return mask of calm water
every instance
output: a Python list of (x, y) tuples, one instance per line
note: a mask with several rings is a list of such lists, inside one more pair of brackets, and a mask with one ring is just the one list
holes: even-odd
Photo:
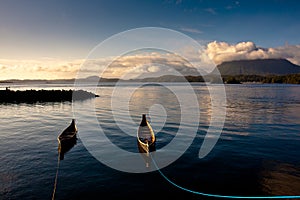
[[(197, 96), (200, 109), (200, 120), (197, 134), (192, 144), (180, 158), (165, 168), (161, 169), (162, 173), (171, 181), (190, 190), (206, 193), (225, 195), (253, 196), (280, 195), (300, 195), (300, 86), (294, 85), (262, 85), (258, 84), (248, 85), (226, 85), (227, 103), (227, 111), (225, 124), (221, 136), (212, 151), (203, 159), (198, 159), (198, 153), (209, 125), (211, 114), (211, 104), (209, 94), (205, 85), (194, 83), (193, 88)], [(118, 171), (103, 164), (93, 157), (83, 144), (81, 138), (96, 131), (89, 106), (95, 104), (95, 112), (98, 122), (110, 141), (121, 148), (130, 152), (138, 152), (136, 143), (135, 132), (129, 131), (125, 134), (115, 123), (114, 115), (119, 116), (119, 123), (129, 130), (136, 130), (141, 118), (141, 114), (150, 111), (151, 122), (157, 138), (157, 154), (176, 136), (179, 125), (189, 130), (189, 119), (185, 124), (180, 124), (180, 105), (175, 95), (167, 88), (153, 85), (138, 89), (133, 93), (128, 104), (123, 98), (133, 86), (124, 86), (122, 93), (117, 95), (117, 107), (127, 103), (130, 116), (126, 118), (125, 110), (111, 111), (111, 97), (114, 87), (99, 87), (97, 91), (99, 98), (76, 103), (80, 110), (86, 124), (91, 123), (91, 126), (80, 126), (83, 122), (78, 120), (79, 130), (77, 143), (70, 151), (65, 154), (64, 160), (60, 160), (55, 199), (138, 199), (142, 197), (157, 198), (163, 194), (169, 197), (177, 197), (181, 196), (187, 199), (207, 199), (205, 197), (184, 191), (168, 182), (158, 171), (154, 171), (146, 173), (130, 173)], [(0, 124), (0, 199), (51, 199), (53, 191), (56, 172), (58, 152), (57, 136), (73, 119), (72, 105), (69, 101), (64, 103), (8, 104), (0, 104), (1, 117)], [(177, 94), (189, 97), (186, 93), (185, 85), (175, 84)], [(121, 159), (120, 155), (116, 155), (112, 152), (105, 152), (113, 160)], [(39, 86), (18, 86), (14, 88), (35, 88)], [(71, 87), (63, 85), (55, 85), (55, 89)], [(160, 114), (162, 106), (166, 118), (161, 118)], [(177, 145), (184, 145), (184, 141), (179, 141)]]

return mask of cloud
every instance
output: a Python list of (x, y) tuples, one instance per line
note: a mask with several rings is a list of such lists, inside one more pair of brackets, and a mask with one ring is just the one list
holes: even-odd
[(142, 77), (157, 76), (161, 75), (174, 74), (175, 71), (183, 75), (198, 75), (199, 73), (196, 68), (193, 67), (191, 63), (179, 56), (171, 53), (147, 52), (148, 53), (143, 53), (131, 55), (126, 55), (116, 59), (104, 70), (103, 77), (109, 77), (113, 78), (117, 77), (121, 77), (125, 79), (135, 78)]
[(176, 5), (183, 3), (182, 2), (182, 0), (176, 0)]
[(90, 76), (99, 76), (107, 78), (131, 78), (155, 76), (180, 74), (185, 75), (200, 75), (199, 69), (202, 75), (211, 72), (215, 67), (215, 65), (227, 61), (249, 59), (284, 58), (295, 64), (300, 65), (300, 45), (288, 45), (272, 48), (267, 48), (257, 47), (254, 42), (249, 41), (232, 44), (225, 42), (219, 42), (215, 41), (207, 44), (204, 48), (197, 51), (193, 48), (188, 46), (180, 49), (180, 55), (174, 54), (170, 52), (160, 51), (151, 51), (135, 52), (119, 57), (109, 57), (85, 60), (84, 59), (70, 60), (66, 61), (62, 60), (47, 58), (39, 60), (16, 60), (0, 59), (0, 80), (11, 79), (51, 79), (82, 78)]
[(284, 58), (288, 59), (290, 61), (295, 64), (300, 65), (300, 45), (288, 45), (284, 46), (275, 48), (270, 48), (269, 52), (270, 51), (275, 53), (273, 54), (277, 54)]
[(70, 78), (74, 78), (82, 62), (82, 60), (65, 61), (54, 59), (29, 60), (18, 60), (0, 59), (0, 80), (9, 79), (57, 79)]
[(226, 10), (231, 10), (235, 8), (238, 8), (240, 5), (239, 1), (236, 1), (231, 4), (225, 7)]
[(217, 64), (227, 61), (237, 60), (252, 59), (259, 59), (278, 58), (282, 58), (287, 59), (295, 64), (300, 64), (300, 45), (287, 45), (279, 47), (273, 48), (267, 48), (257, 47), (254, 43), (250, 41), (237, 43), (238, 44), (231, 44), (224, 42), (219, 42), (215, 41), (207, 44), (206, 49), (204, 53)]
[(6, 70), (7, 66), (1, 65), (0, 66), (0, 72), (2, 70)]
[[(52, 59), (34, 60), (12, 60), (0, 59), (0, 80), (11, 79), (51, 79), (82, 78), (90, 76), (99, 76), (107, 78), (133, 78), (145, 76), (156, 76), (167, 73), (171, 74), (175, 71), (184, 75), (197, 75), (199, 74), (196, 68), (189, 62), (186, 59), (172, 53), (158, 52), (152, 51), (154, 52), (137, 52), (119, 57), (109, 57), (96, 59), (82, 60), (84, 59), (65, 61)], [(170, 68), (174, 70), (172, 73)]]
[(147, 68), (148, 71), (153, 73), (161, 71), (159, 70), (161, 69), (157, 66), (151, 66)]
[(213, 15), (216, 15), (217, 13), (215, 9), (213, 8), (208, 8), (204, 9), (205, 11)]
[(192, 28), (181, 28), (180, 30), (185, 32), (194, 33), (200, 34), (204, 32), (198, 29)]

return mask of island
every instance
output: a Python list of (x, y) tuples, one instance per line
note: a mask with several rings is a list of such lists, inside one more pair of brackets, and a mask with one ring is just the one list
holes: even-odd
[(87, 91), (81, 90), (43, 90), (45, 89), (39, 90), (11, 90), (8, 88), (4, 89), (6, 90), (0, 90), (0, 103), (26, 103), (47, 102), (58, 102), (71, 101), (84, 100), (92, 98), (99, 97), (98, 95)]

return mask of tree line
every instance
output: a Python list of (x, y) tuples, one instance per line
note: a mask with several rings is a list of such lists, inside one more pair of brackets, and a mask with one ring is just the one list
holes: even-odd
[(246, 75), (228, 76), (222, 76), (223, 81), (224, 83), (237, 82), (243, 83), (241, 82), (251, 82), (270, 83), (276, 83), (295, 84), (300, 84), (300, 74), (291, 74), (287, 75), (268, 75), (264, 76), (256, 75)]
[(236, 84), (245, 82), (260, 83), (275, 83), (296, 84), (300, 84), (300, 74), (291, 74), (287, 75), (264, 75), (266, 76), (258, 75), (234, 75), (236, 76), (224, 75), (222, 76), (222, 80), (221, 78), (217, 76), (207, 75), (208, 76), (204, 78), (201, 76), (187, 76), (185, 77), (187, 81), (192, 82), (202, 82), (209, 81), (213, 83), (221, 83)]

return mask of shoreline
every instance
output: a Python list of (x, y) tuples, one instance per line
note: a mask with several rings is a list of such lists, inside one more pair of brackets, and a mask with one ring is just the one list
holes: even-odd
[(26, 90), (12, 90), (8, 88), (10, 87), (6, 87), (5, 90), (0, 90), (0, 103), (27, 103), (48, 102), (58, 102), (71, 101), (84, 100), (99, 97), (99, 95), (87, 91), (81, 90), (48, 90), (43, 89), (37, 90), (32, 90), (34, 89)]

